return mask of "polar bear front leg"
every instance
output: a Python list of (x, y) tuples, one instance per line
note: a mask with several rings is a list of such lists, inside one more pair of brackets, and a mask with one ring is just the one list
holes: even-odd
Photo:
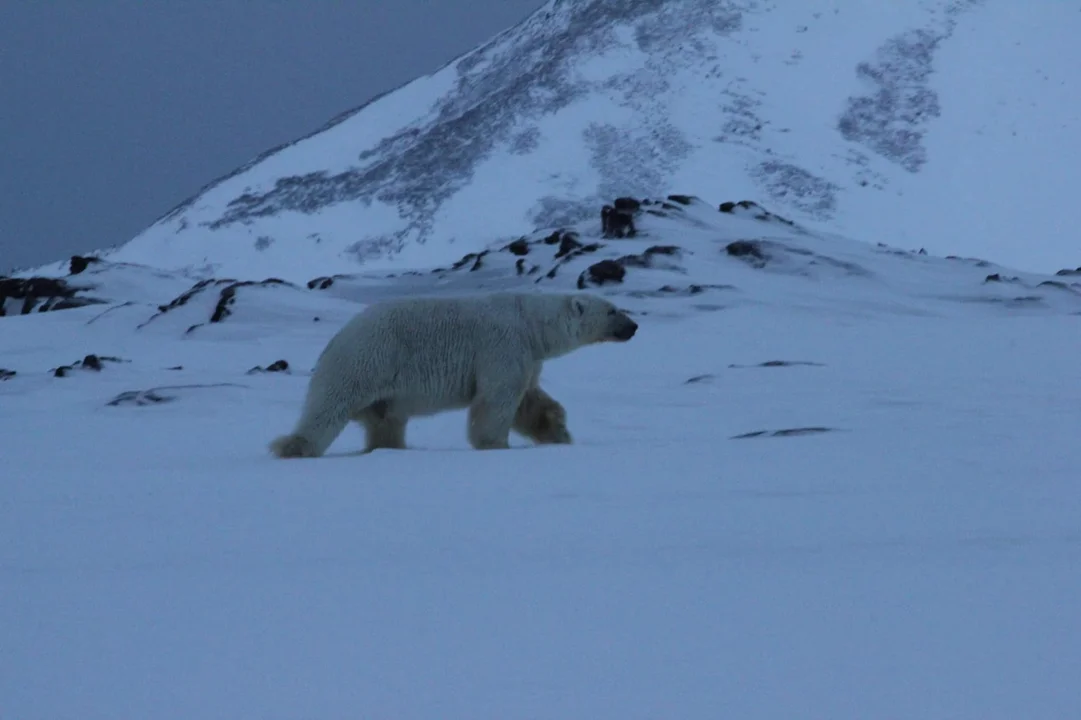
[(509, 449), (509, 436), (519, 405), (528, 385), (528, 373), (522, 373), (514, 376), (495, 377), (485, 376), (478, 377), (476, 394), (470, 406), (468, 416), (468, 438), (474, 449)]
[(566, 426), (566, 412), (562, 405), (539, 387), (535, 386), (526, 391), (518, 407), (512, 427), (515, 431), (539, 444), (572, 444), (572, 438)]

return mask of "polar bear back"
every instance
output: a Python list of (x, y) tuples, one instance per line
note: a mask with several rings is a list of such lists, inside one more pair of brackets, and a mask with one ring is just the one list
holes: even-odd
[(468, 404), (475, 393), (477, 372), (538, 374), (542, 360), (533, 329), (551, 318), (545, 312), (559, 312), (553, 298), (527, 296), (527, 303), (513, 302), (517, 297), (498, 294), (478, 297), (442, 298), (413, 298), (370, 306), (353, 318), (330, 340), (319, 361), (314, 379), (324, 375), (338, 383), (345, 377), (356, 386), (348, 389), (362, 402), (372, 398), (393, 397), (400, 411), (409, 415), (424, 415)]

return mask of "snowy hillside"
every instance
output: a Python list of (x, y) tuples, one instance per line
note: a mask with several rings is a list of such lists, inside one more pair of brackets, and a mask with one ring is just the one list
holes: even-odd
[[(0, 336), (0, 617), (0, 716), (23, 720), (133, 718), (714, 718), (1069, 718), (1081, 707), (1081, 590), (1080, 385), (1081, 269), (1052, 276), (1021, 273), (975, 258), (944, 258), (814, 231), (760, 206), (675, 196), (620, 201), (602, 233), (600, 217), (491, 244), (438, 268), (315, 277), (302, 282), (173, 274), (144, 266), (75, 259), (62, 276), (6, 301)], [(477, 453), (466, 442), (463, 412), (412, 422), (406, 450), (357, 455), (364, 438), (350, 429), (318, 460), (277, 461), (265, 445), (294, 422), (311, 367), (327, 339), (363, 304), (392, 295), (453, 293), (511, 287), (545, 291), (582, 287), (606, 295), (633, 314), (641, 329), (628, 344), (591, 347), (546, 365), (544, 386), (565, 404), (576, 444)]]
[(116, 252), (114, 259), (169, 268), (208, 267), (218, 275), (280, 276), (293, 282), (354, 267), (374, 270), (446, 263), (491, 241), (589, 217), (605, 197), (662, 195), (690, 189), (707, 197), (749, 197), (803, 223), (901, 247), (925, 247), (934, 254), (973, 254), (977, 248), (1014, 267), (1044, 272), (1081, 262), (1040, 253), (1039, 247), (1062, 246), (1075, 231), (1060, 215), (1081, 183), (1079, 86), (1081, 11), (1073, 2), (1017, 3), (1012, 0), (918, 0), (902, 3), (826, 0), (801, 2), (690, 0), (555, 0), (519, 25), (434, 73), (374, 100), (295, 143), (271, 151), (205, 188)]

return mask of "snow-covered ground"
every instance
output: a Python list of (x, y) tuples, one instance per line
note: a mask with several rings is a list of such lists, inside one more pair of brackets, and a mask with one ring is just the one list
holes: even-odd
[[(13, 719), (368, 718), (862, 718), (1071, 719), (1081, 710), (1081, 442), (1081, 294), (1077, 276), (1036, 277), (969, 259), (946, 259), (805, 231), (750, 210), (722, 214), (709, 202), (639, 213), (635, 239), (601, 239), (590, 222), (578, 227), (578, 243), (604, 246), (572, 258), (553, 276), (515, 273), (515, 258), (550, 269), (555, 247), (538, 241), (522, 256), (494, 249), (478, 267), (396, 278), (340, 278), (324, 289), (273, 285), (237, 288), (231, 315), (213, 324), (220, 285), (157, 313), (196, 281), (130, 267), (90, 268), (69, 280), (100, 279), (101, 305), (0, 319), (0, 366), (16, 372), (0, 388), (0, 717)], [(411, 423), (408, 450), (358, 455), (363, 436), (350, 428), (320, 460), (276, 461), (265, 446), (295, 420), (310, 369), (325, 340), (363, 303), (391, 292), (452, 292), (501, 284), (561, 291), (602, 259), (643, 255), (658, 244), (679, 246), (653, 268), (630, 260), (623, 283), (595, 288), (636, 314), (641, 330), (629, 344), (589, 347), (546, 366), (546, 388), (567, 407), (575, 445), (476, 453), (465, 441), (464, 412)], [(55, 378), (50, 370), (91, 353), (120, 359)], [(288, 372), (247, 374), (282, 358)]]

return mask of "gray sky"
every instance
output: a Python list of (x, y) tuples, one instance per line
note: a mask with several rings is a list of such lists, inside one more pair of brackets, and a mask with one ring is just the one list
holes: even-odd
[(407, 80), (430, 71), (524, 18), (544, 0), (44, 0), (0, 0), (0, 273), (128, 240), (208, 181), (231, 170), (266, 149), (309, 132), (333, 116)]

